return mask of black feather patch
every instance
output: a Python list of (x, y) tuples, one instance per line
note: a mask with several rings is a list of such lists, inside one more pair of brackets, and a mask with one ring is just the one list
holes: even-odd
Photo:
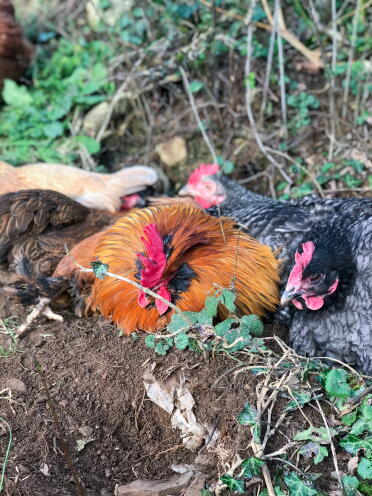
[[(144, 268), (142, 263), (140, 259), (138, 257), (136, 260), (136, 264), (137, 272), (135, 274), (135, 278), (140, 281), (141, 279), (141, 272), (143, 269)], [(141, 254), (144, 255), (144, 253)]]
[(173, 249), (173, 248), (171, 245), (172, 240), (174, 235), (168, 234), (164, 236), (163, 240), (164, 252), (167, 260), (171, 256)]
[(183, 263), (180, 267), (175, 275), (170, 281), (168, 285), (170, 289), (178, 293), (187, 291), (190, 286), (192, 279), (197, 276), (193, 269), (186, 263)]

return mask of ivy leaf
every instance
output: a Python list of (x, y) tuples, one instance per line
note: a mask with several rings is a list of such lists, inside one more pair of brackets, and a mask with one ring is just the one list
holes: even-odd
[(190, 316), (185, 314), (192, 312), (184, 312), (184, 317), (177, 313), (173, 314), (172, 318), (167, 327), (168, 332), (176, 332), (182, 330), (180, 329), (185, 329), (185, 330), (190, 328), (190, 325), (187, 320), (188, 318), (192, 323), (196, 323), (196, 319), (190, 318)]
[(243, 477), (249, 479), (260, 474), (260, 470), (262, 465), (266, 462), (260, 459), (255, 457), (250, 457), (252, 458), (245, 459), (240, 465), (244, 468)]
[(308, 485), (303, 481), (299, 478), (297, 474), (293, 472), (290, 472), (286, 475), (284, 475), (284, 481), (289, 491), (289, 496), (312, 496), (318, 494), (316, 490)]
[(361, 439), (353, 434), (349, 434), (341, 439), (339, 443), (341, 447), (342, 447), (349, 453), (353, 455), (357, 455), (360, 449), (366, 449), (369, 453), (372, 448), (372, 437), (365, 439)]
[(214, 296), (210, 296), (206, 298), (205, 305), (205, 310), (207, 315), (211, 317), (215, 317), (217, 313), (217, 311), (219, 300)]
[(245, 494), (245, 486), (244, 481), (235, 478), (227, 474), (226, 474), (222, 476), (220, 480), (227, 486), (227, 488), (231, 490), (231, 491), (235, 491), (241, 494)]
[(357, 412), (356, 410), (352, 411), (352, 412), (341, 417), (341, 420), (345, 425), (350, 426), (355, 422), (357, 416)]
[(293, 393), (295, 400), (293, 400), (289, 401), (288, 405), (286, 406), (285, 411), (292, 411), (304, 406), (307, 403), (311, 401), (311, 392), (307, 392)]
[(358, 479), (353, 476), (347, 475), (342, 477), (342, 484), (345, 494), (345, 496), (353, 496), (355, 495), (355, 491), (358, 489), (359, 483)]
[(323, 461), (323, 460), (327, 455), (328, 457), (328, 451), (326, 447), (321, 445), (320, 444), (313, 441), (311, 441), (302, 446), (299, 451), (299, 454), (303, 455), (306, 458), (311, 458), (314, 454), (314, 462), (316, 465)]
[(181, 350), (185, 350), (188, 347), (189, 343), (189, 338), (187, 334), (185, 333), (181, 333), (177, 335), (176, 335), (174, 339), (174, 343), (177, 349)]
[(236, 298), (236, 296), (234, 292), (230, 290), (226, 289), (225, 288), (222, 292), (221, 296), (223, 301), (223, 303), (227, 309), (231, 312), (233, 312), (236, 310), (236, 306), (234, 302)]
[(104, 279), (106, 276), (109, 268), (108, 264), (106, 264), (98, 260), (91, 262), (91, 265), (93, 269), (93, 271), (95, 275), (98, 279)]
[(258, 336), (262, 335), (264, 328), (262, 321), (257, 316), (252, 314), (253, 315), (243, 316), (241, 319), (241, 323), (243, 328), (247, 330), (250, 334)]
[(367, 496), (372, 496), (372, 486), (370, 483), (366, 482), (361, 482), (358, 487), (358, 491), (364, 495)]
[(364, 479), (371, 480), (372, 478), (372, 461), (367, 459), (368, 458), (362, 458), (358, 465), (357, 471), (359, 476)]
[(204, 86), (204, 85), (201, 81), (195, 80), (189, 84), (189, 88), (188, 88), (191, 93), (195, 93), (201, 90)]
[[(317, 443), (324, 444), (329, 444), (330, 442), (328, 431), (325, 427), (315, 428), (316, 427), (311, 427), (303, 431), (299, 432), (294, 436), (294, 440), (297, 441), (309, 440)], [(337, 434), (337, 430), (330, 428), (329, 431), (332, 437)]]
[(347, 383), (347, 379), (348, 375), (344, 369), (332, 369), (327, 373), (325, 387), (326, 390), (329, 395), (334, 396), (338, 398), (346, 398), (350, 397), (352, 393), (352, 389), (350, 387)]
[(241, 425), (255, 426), (257, 423), (257, 412), (255, 408), (253, 407), (247, 402), (244, 407), (244, 408), (240, 413), (237, 418), (238, 423)]
[(215, 331), (216, 335), (223, 337), (230, 329), (232, 324), (235, 322), (235, 319), (231, 318), (230, 319), (226, 319), (215, 326)]
[(149, 348), (153, 349), (155, 347), (156, 337), (154, 334), (150, 334), (146, 336), (145, 341), (145, 345)]
[(165, 340), (160, 340), (156, 342), (154, 349), (157, 354), (164, 356), (170, 348), (172, 346)]
[(356, 421), (352, 426), (349, 434), (353, 434), (357, 436), (361, 434), (366, 431), (368, 432), (372, 430), (372, 421), (366, 422), (364, 418), (362, 416), (362, 418)]

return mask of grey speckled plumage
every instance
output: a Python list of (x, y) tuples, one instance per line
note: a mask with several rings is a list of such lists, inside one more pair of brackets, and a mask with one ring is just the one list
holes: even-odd
[[(284, 260), (281, 279), (284, 284), (294, 263), (294, 254), (299, 245), (311, 239), (317, 246), (324, 245), (337, 257), (341, 283), (335, 294), (328, 298), (324, 307), (316, 311), (307, 309), (297, 310), (292, 306), (286, 323), (290, 326), (290, 336), (294, 349), (302, 355), (331, 357), (351, 364), (372, 376), (372, 199), (322, 199), (312, 196), (297, 200), (283, 202), (260, 196), (247, 190), (235, 182), (223, 176), (218, 178), (224, 187), (228, 198), (220, 207), (221, 215), (233, 217), (237, 222), (244, 225), (247, 232), (261, 242), (281, 251), (279, 256)], [(213, 215), (218, 215), (217, 207), (207, 210)]]

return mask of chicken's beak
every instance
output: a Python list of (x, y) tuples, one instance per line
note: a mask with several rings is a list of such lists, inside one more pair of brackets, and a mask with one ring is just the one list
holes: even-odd
[(188, 185), (183, 186), (178, 192), (178, 195), (181, 196), (192, 196), (192, 191), (191, 193), (190, 189)]
[(302, 294), (302, 292), (298, 291), (294, 290), (296, 289), (293, 289), (289, 290), (285, 290), (281, 297), (280, 304), (281, 306), (285, 306), (289, 303), (295, 298), (296, 298)]

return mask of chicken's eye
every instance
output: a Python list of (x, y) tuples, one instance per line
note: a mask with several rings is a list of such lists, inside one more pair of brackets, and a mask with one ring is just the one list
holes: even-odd
[(311, 275), (310, 280), (312, 282), (317, 282), (321, 279), (321, 275), (320, 274), (316, 274), (312, 276)]

